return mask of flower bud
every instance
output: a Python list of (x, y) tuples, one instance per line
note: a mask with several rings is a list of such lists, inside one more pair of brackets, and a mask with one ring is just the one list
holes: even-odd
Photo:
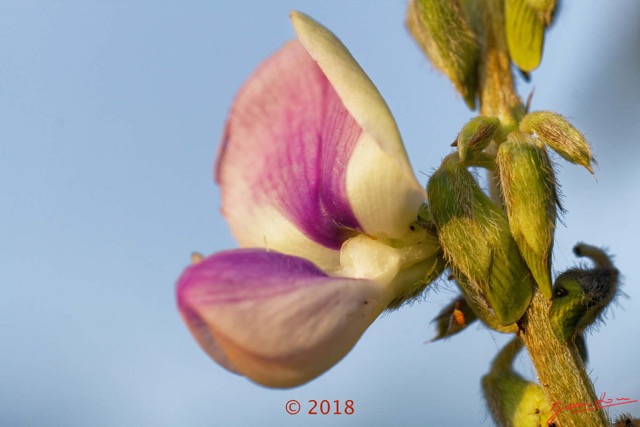
[(533, 70), (539, 66), (542, 56), (545, 31), (552, 19), (556, 0), (505, 0), (505, 23), (507, 43), (512, 62), (525, 73)]
[(536, 11), (532, 8), (527, 0), (506, 0), (505, 5), (505, 18), (506, 36), (509, 53), (514, 64), (524, 72), (529, 72), (538, 67), (541, 60), (544, 40), (544, 35), (546, 24)]
[(538, 111), (526, 115), (520, 123), (520, 130), (527, 133), (536, 133), (539, 139), (550, 147), (569, 162), (583, 166), (593, 174), (591, 164), (593, 157), (588, 143), (584, 137), (575, 127), (559, 114), (547, 111)]
[(559, 201), (557, 193), (553, 165), (544, 147), (531, 136), (515, 130), (507, 136), (507, 141), (500, 145), (497, 157), (501, 184), (511, 233), (522, 255), (533, 275), (541, 292), (548, 299), (552, 299), (551, 264), (551, 257), (557, 212)]
[(461, 286), (470, 286), (475, 289), (469, 293), (480, 293), (485, 297), (502, 325), (509, 325), (515, 322), (521, 317), (531, 301), (533, 289), (529, 271), (510, 233), (507, 218), (503, 211), (494, 205), (481, 189), (471, 174), (460, 163), (457, 155), (453, 154), (444, 160), (443, 164), (430, 178), (427, 189), (432, 219), (437, 226), (438, 234), (445, 256), (456, 272), (461, 272), (469, 281), (461, 281)]
[(441, 310), (437, 317), (433, 321), (437, 326), (437, 335), (430, 341), (436, 341), (443, 338), (447, 338), (456, 334), (466, 328), (471, 323), (477, 319), (475, 314), (465, 299), (462, 296), (455, 299)]
[(440, 69), (450, 80), (463, 97), (469, 108), (473, 110), (475, 105), (477, 79), (476, 74), (479, 55), (479, 44), (460, 6), (456, 0), (410, 0), (407, 15), (407, 28), (436, 68)]
[(516, 337), (501, 350), (492, 363), (491, 371), (482, 378), (482, 388), (492, 417), (497, 425), (506, 426), (517, 426), (524, 427), (545, 425), (552, 413), (541, 386), (537, 384), (527, 381), (517, 373), (513, 371), (512, 364), (515, 357), (522, 347), (521, 340)]
[(574, 268), (566, 271), (559, 275), (553, 287), (553, 299), (549, 314), (553, 330), (559, 340), (566, 342), (582, 332), (600, 318), (603, 312), (616, 295), (618, 286), (618, 270), (614, 267), (606, 253), (600, 249), (586, 244), (578, 244), (574, 249), (576, 255), (589, 257), (595, 262), (595, 269), (584, 269)]
[(500, 122), (498, 118), (485, 116), (478, 116), (466, 123), (458, 135), (455, 144), (457, 146), (460, 158), (462, 162), (467, 162), (476, 153), (481, 151), (488, 146), (496, 132), (500, 126)]

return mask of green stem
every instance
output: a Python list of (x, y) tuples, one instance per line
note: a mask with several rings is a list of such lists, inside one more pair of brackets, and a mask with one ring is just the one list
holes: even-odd
[[(537, 372), (539, 381), (542, 386), (553, 413), (557, 414), (552, 421), (559, 427), (573, 426), (580, 427), (603, 427), (609, 425), (604, 411), (595, 404), (598, 400), (595, 391), (586, 371), (584, 364), (573, 342), (565, 343), (559, 341), (552, 330), (548, 315), (550, 303), (540, 292), (537, 292), (523, 320), (520, 324), (521, 330), (519, 334), (526, 346)], [(594, 409), (584, 412), (572, 412), (566, 408), (573, 404), (583, 404), (582, 408)]]
[[(557, 427), (603, 427), (608, 425), (604, 411), (596, 406), (593, 410), (582, 412), (558, 411), (560, 404), (564, 408), (571, 404), (587, 404), (597, 402), (598, 398), (580, 357), (573, 343), (565, 343), (558, 341), (553, 332), (548, 315), (550, 304), (537, 290), (532, 302), (520, 324), (520, 336), (527, 348), (550, 406), (557, 413), (553, 421)], [(504, 0), (483, 0), (482, 31), (483, 35), (479, 77), (480, 112), (484, 115), (497, 116), (501, 121), (501, 132), (495, 143), (488, 148), (489, 153), (495, 154), (499, 145), (510, 131), (515, 130), (525, 111), (524, 105), (515, 90), (504, 30)], [(491, 195), (496, 202), (501, 200), (498, 178), (494, 172), (489, 171), (489, 183)]]

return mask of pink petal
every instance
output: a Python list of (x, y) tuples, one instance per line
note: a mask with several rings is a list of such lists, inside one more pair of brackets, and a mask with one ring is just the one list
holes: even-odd
[(242, 246), (265, 246), (264, 239), (271, 248), (280, 230), (265, 224), (262, 217), (281, 216), (309, 239), (327, 248), (338, 250), (354, 229), (360, 229), (346, 194), (345, 172), (351, 154), (362, 130), (347, 111), (323, 73), (299, 42), (290, 42), (263, 64), (248, 81), (239, 93), (231, 110), (217, 162), (216, 177), (222, 191), (223, 212), (234, 234)]
[(183, 317), (196, 339), (211, 357), (226, 368), (246, 376), (258, 383), (273, 387), (290, 387), (304, 383), (316, 377), (331, 367), (347, 354), (362, 334), (388, 303), (379, 287), (371, 281), (329, 277), (306, 259), (255, 249), (230, 251), (216, 254), (186, 269), (178, 283), (178, 304)]

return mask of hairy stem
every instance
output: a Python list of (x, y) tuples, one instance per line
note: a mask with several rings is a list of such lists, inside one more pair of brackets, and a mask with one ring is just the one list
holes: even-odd
[[(503, 0), (484, 0), (481, 9), (483, 14), (482, 27), (484, 38), (481, 42), (481, 50), (479, 72), (480, 114), (487, 116), (494, 116), (500, 119), (501, 127), (493, 143), (487, 148), (488, 152), (495, 155), (497, 151), (499, 143), (503, 141), (508, 133), (517, 128), (517, 124), (524, 114), (524, 106), (515, 89), (504, 31)], [(489, 171), (488, 180), (490, 194), (493, 200), (502, 205), (498, 179), (495, 173)]]
[[(603, 410), (593, 403), (598, 400), (583, 363), (573, 343), (565, 343), (558, 341), (552, 330), (548, 315), (550, 303), (537, 290), (532, 302), (520, 324), (520, 334), (532, 360), (545, 394), (555, 416), (550, 422), (559, 427), (602, 427), (607, 425), (607, 420)], [(480, 112), (484, 115), (497, 116), (501, 122), (501, 131), (495, 142), (489, 147), (489, 151), (495, 153), (499, 144), (505, 139), (507, 134), (516, 128), (525, 111), (524, 105), (515, 90), (504, 31), (504, 0), (482, 0), (482, 32), (483, 36), (479, 75)], [(498, 178), (494, 172), (489, 171), (489, 186), (492, 198), (500, 204), (501, 198)], [(566, 409), (568, 404), (593, 404), (584, 412), (573, 412)]]
[[(571, 426), (598, 427), (607, 426), (608, 422), (604, 413), (597, 404), (598, 398), (586, 371), (584, 364), (573, 342), (563, 343), (557, 339), (551, 327), (548, 315), (550, 302), (543, 297), (541, 293), (537, 292), (521, 324), (521, 330), (519, 334), (526, 346), (537, 372), (539, 380), (551, 407), (552, 417), (549, 421), (559, 427)], [(587, 410), (583, 412), (574, 412), (570, 409), (572, 405), (578, 410)]]

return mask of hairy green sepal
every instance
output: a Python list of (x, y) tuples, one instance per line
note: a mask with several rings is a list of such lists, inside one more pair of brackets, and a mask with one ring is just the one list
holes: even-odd
[(470, 172), (461, 164), (457, 155), (453, 154), (446, 158), (441, 166), (430, 178), (427, 188), (431, 217), (437, 228), (438, 236), (446, 257), (456, 276), (464, 276), (465, 280), (459, 280), (460, 287), (471, 287), (465, 291), (465, 296), (478, 294), (485, 297), (501, 325), (511, 325), (523, 315), (531, 300), (533, 293), (533, 285), (530, 273), (510, 233), (507, 217), (482, 191)]

